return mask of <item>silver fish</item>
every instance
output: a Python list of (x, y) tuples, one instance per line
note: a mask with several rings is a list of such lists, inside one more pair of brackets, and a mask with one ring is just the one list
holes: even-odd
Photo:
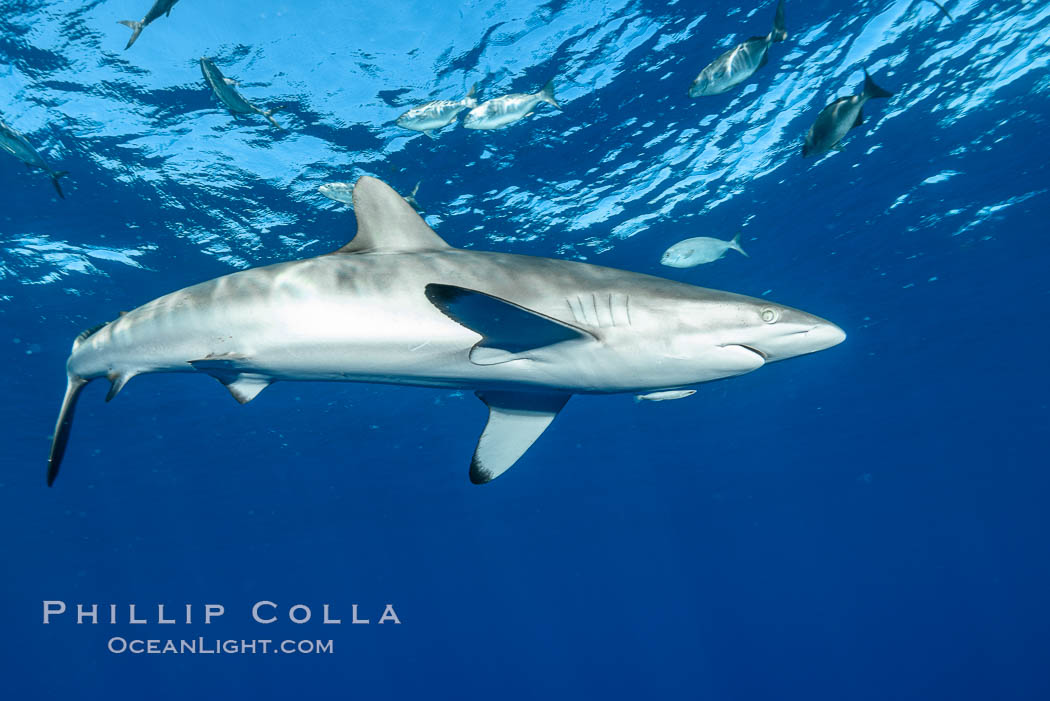
[(732, 240), (728, 241), (710, 237), (696, 237), (683, 240), (669, 247), (662, 256), (661, 263), (666, 266), (678, 268), (688, 268), (715, 261), (723, 257), (727, 251), (731, 249), (737, 251), (746, 257), (749, 257), (739, 244), (740, 234), (738, 233)]
[(768, 63), (768, 49), (772, 43), (784, 41), (788, 36), (785, 25), (782, 0), (777, 4), (773, 30), (765, 36), (755, 36), (727, 51), (714, 60), (702, 70), (693, 82), (689, 90), (689, 97), (709, 96), (724, 93), (749, 78), (760, 68)]
[(476, 83), (462, 100), (454, 101), (444, 100), (432, 101), (420, 106), (411, 109), (399, 116), (396, 121), (397, 125), (406, 129), (422, 132), (432, 138), (436, 138), (434, 132), (455, 121), (458, 114), (464, 110), (474, 108), (478, 103), (474, 97), (476, 90)]
[[(353, 185), (345, 182), (334, 182), (322, 184), (318, 188), (318, 192), (328, 198), (335, 201), (351, 205), (353, 204)], [(417, 212), (422, 212), (422, 209), (415, 197), (418, 191), (422, 181), (418, 181), (409, 195), (403, 197)]]
[(58, 179), (66, 175), (68, 171), (53, 171), (43, 158), (21, 133), (0, 120), (0, 150), (9, 153), (23, 162), (29, 169), (38, 169), (48, 174), (59, 196), (65, 199)]
[(539, 92), (532, 94), (510, 94), (487, 101), (473, 108), (463, 120), (463, 126), (469, 129), (488, 130), (501, 128), (529, 116), (540, 102), (545, 102), (559, 109), (562, 109), (554, 97), (554, 82), (552, 78)]
[(212, 375), (241, 403), (249, 402), (274, 381), (337, 381), (372, 382), (472, 390), (487, 405), (489, 417), (471, 460), (470, 481), (484, 484), (510, 468), (546, 429), (573, 394), (646, 393), (744, 374), (772, 362), (830, 348), (846, 339), (842, 329), (823, 319), (773, 302), (575, 261), (453, 248), (439, 237), (397, 192), (375, 178), (363, 177), (355, 183), (353, 199), (358, 232), (351, 242), (329, 255), (236, 272), (165, 295), (77, 337), (66, 364), (67, 386), (48, 459), (48, 484), (56, 478), (68, 443), (75, 405), (85, 385), (98, 378), (110, 380), (109, 400), (135, 375), (162, 372)]
[(332, 200), (346, 204), (352, 204), (353, 185), (345, 182), (334, 182), (322, 184), (318, 188), (319, 193)]
[(663, 390), (635, 396), (636, 401), (654, 401), (654, 402), (675, 400), (691, 396), (696, 393), (696, 389), (680, 389), (676, 390)]
[(861, 94), (838, 98), (823, 109), (806, 135), (802, 151), (803, 156), (820, 155), (833, 149), (841, 151), (840, 142), (852, 128), (859, 126), (863, 123), (862, 107), (871, 98), (891, 98), (894, 93), (879, 87), (864, 68), (865, 81)]
[(207, 58), (201, 56), (200, 63), (202, 74), (218, 99), (234, 114), (260, 114), (277, 128), (283, 128), (272, 118), (273, 114), (283, 109), (282, 105), (269, 110), (262, 110), (251, 103), (235, 89), (236, 82), (224, 76), (217, 66)]
[(144, 28), (162, 16), (169, 16), (172, 8), (179, 0), (156, 0), (149, 10), (146, 15), (141, 21), (127, 20), (120, 21), (119, 23), (132, 29), (132, 34), (124, 50), (129, 49), (135, 42)]

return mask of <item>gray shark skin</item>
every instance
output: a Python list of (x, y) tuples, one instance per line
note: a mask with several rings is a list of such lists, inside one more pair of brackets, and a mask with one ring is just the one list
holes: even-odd
[(201, 57), (200, 62), (202, 73), (206, 81), (222, 104), (234, 114), (258, 114), (264, 117), (275, 127), (282, 128), (271, 115), (284, 108), (279, 106), (270, 110), (262, 110), (251, 103), (234, 88), (235, 82), (225, 77), (216, 65), (206, 57)]
[(479, 130), (490, 130), (502, 128), (531, 115), (540, 102), (545, 102), (561, 110), (561, 107), (554, 96), (554, 80), (550, 79), (538, 93), (528, 94), (510, 94), (484, 102), (470, 110), (463, 121), (464, 128)]
[(863, 107), (868, 100), (874, 98), (891, 98), (894, 93), (879, 87), (864, 68), (865, 83), (861, 93), (836, 99), (822, 110), (814, 124), (807, 133), (802, 150), (803, 157), (821, 155), (833, 149), (840, 149), (839, 143), (851, 129), (860, 126), (863, 122)]
[(399, 116), (396, 121), (397, 125), (406, 129), (423, 132), (432, 138), (436, 138), (434, 132), (452, 123), (462, 111), (476, 107), (478, 103), (474, 96), (476, 91), (476, 83), (462, 100), (454, 101), (444, 100), (432, 101), (411, 109)]
[(141, 21), (127, 20), (122, 20), (119, 23), (132, 29), (132, 34), (124, 50), (130, 49), (136, 41), (144, 28), (162, 16), (169, 16), (172, 8), (179, 0), (156, 0), (149, 10), (146, 15)]
[(689, 90), (689, 96), (694, 98), (722, 94), (748, 79), (760, 68), (768, 63), (768, 49), (772, 43), (784, 41), (788, 36), (784, 19), (783, 0), (777, 4), (773, 30), (765, 36), (755, 36), (725, 52), (704, 68), (694, 80)]
[(107, 402), (135, 375), (156, 372), (204, 373), (217, 379), (243, 404), (274, 382), (295, 380), (371, 382), (474, 390), (489, 407), (489, 421), (479, 440), (469, 472), (473, 483), (488, 482), (514, 464), (551, 422), (572, 394), (652, 393), (743, 374), (770, 362), (830, 348), (846, 337), (837, 326), (810, 314), (763, 300), (698, 287), (645, 275), (571, 261), (452, 248), (434, 233), (404, 199), (386, 184), (366, 175), (355, 184), (353, 195), (358, 234), (334, 254), (237, 272), (165, 295), (77, 337), (67, 363), (68, 382), (49, 457), (48, 485), (54, 482), (68, 441), (75, 403), (86, 383), (104, 377), (112, 382)]
[(42, 170), (49, 176), (59, 197), (64, 199), (64, 195), (59, 182), (60, 178), (68, 174), (66, 171), (53, 171), (43, 158), (21, 133), (0, 120), (0, 150), (9, 153), (20, 160), (29, 168)]

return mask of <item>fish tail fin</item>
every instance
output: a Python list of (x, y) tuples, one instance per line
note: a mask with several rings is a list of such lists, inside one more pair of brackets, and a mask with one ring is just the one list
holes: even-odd
[(60, 198), (65, 199), (59, 181), (60, 178), (68, 175), (68, 171), (58, 171), (50, 173), (50, 177), (53, 184)]
[(741, 247), (740, 242), (740, 238), (743, 232), (738, 232), (730, 242), (730, 248), (737, 251), (746, 257), (750, 257), (748, 253)]
[(63, 457), (68, 443), (76, 405), (82, 390), (90, 381), (69, 372), (66, 390), (55, 428), (48, 460), (47, 485), (52, 486), (58, 474)]
[(769, 37), (772, 42), (781, 42), (787, 39), (788, 35), (784, 17), (784, 13), (783, 0), (779, 0), (775, 14), (774, 25)]
[(476, 97), (475, 97), (477, 89), (477, 83), (475, 82), (470, 89), (462, 101), (462, 105), (463, 104), (470, 108), (476, 107), (478, 103)]
[(554, 80), (552, 77), (537, 94), (537, 97), (542, 101), (546, 102), (559, 109), (561, 109), (561, 105), (556, 101), (554, 91), (555, 87), (554, 84)]
[(141, 21), (129, 20), (124, 20), (119, 22), (119, 23), (132, 29), (132, 34), (124, 50), (130, 49), (137, 39), (145, 26)]
[(262, 111), (261, 113), (271, 124), (280, 129), (284, 128), (274, 119), (273, 119), (272, 115), (287, 108), (283, 106), (278, 106), (271, 109)]
[(941, 12), (951, 21), (954, 22), (954, 19), (947, 9), (942, 3), (937, 0), (929, 0), (938, 7)]
[(888, 90), (882, 88), (876, 84), (868, 72), (866, 68), (864, 70), (865, 79), (863, 93), (867, 98), (887, 98), (891, 97), (895, 94)]

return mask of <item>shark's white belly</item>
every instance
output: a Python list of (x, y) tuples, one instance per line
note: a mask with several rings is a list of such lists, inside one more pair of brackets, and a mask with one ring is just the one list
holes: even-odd
[[(425, 255), (328, 256), (241, 272), (172, 293), (130, 312), (86, 339), (70, 357), (69, 370), (79, 377), (130, 376), (151, 372), (198, 372), (202, 360), (227, 363), (231, 369), (277, 380), (332, 380), (378, 382), (446, 387), (559, 389), (577, 392), (623, 392), (714, 379), (741, 373), (738, 361), (714, 362), (709, 373), (638, 353), (637, 342), (645, 342), (645, 326), (631, 317), (629, 293), (608, 291), (599, 268), (560, 261), (544, 261), (542, 275), (513, 274), (529, 261), (543, 261), (517, 256), (458, 251)], [(506, 362), (478, 364), (469, 355), (482, 336), (444, 315), (423, 293), (428, 283), (453, 284), (512, 299), (557, 319), (600, 330), (606, 342), (564, 343)]]

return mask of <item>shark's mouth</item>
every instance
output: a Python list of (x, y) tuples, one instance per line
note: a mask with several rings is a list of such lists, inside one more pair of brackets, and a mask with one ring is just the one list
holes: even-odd
[(734, 344), (757, 355), (765, 362), (769, 356), (764, 352), (754, 347), (744, 344)]

